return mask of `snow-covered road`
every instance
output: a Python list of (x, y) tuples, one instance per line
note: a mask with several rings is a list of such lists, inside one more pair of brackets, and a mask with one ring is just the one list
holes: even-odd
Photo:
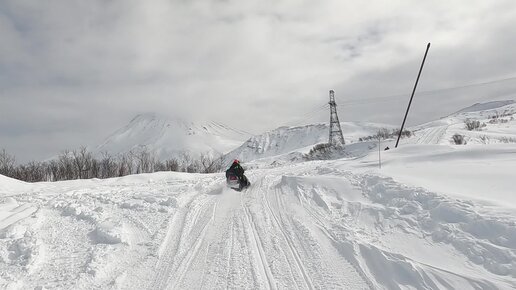
[(510, 289), (516, 287), (516, 218), (508, 213), (486, 211), (474, 202), (455, 199), (422, 189), (399, 184), (390, 178), (346, 169), (346, 161), (314, 161), (267, 169), (259, 169), (248, 171), (253, 186), (243, 193), (225, 189), (222, 174), (159, 173), (114, 179), (14, 185), (0, 191), (0, 288), (15, 289), (31, 289), (35, 287), (77, 289), (117, 288), (130, 289), (188, 289), (211, 288), (250, 289), (396, 289), (405, 288), (428, 289)]

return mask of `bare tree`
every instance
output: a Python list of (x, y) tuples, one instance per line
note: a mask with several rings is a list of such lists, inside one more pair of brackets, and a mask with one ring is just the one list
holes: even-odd
[(6, 149), (2, 149), (2, 151), (0, 151), (0, 174), (7, 176), (12, 175), (14, 170), (15, 164), (15, 157), (11, 155), (8, 154), (5, 150)]
[(201, 170), (202, 173), (212, 173), (220, 171), (222, 167), (222, 165), (223, 159), (221, 155), (219, 158), (215, 158), (211, 157), (211, 155), (207, 153), (202, 153), (200, 156), (200, 160), (199, 162), (201, 166), (200, 170)]
[(180, 171), (187, 172), (188, 172), (188, 168), (190, 167), (193, 162), (193, 158), (191, 156), (188, 152), (183, 152), (181, 158), (180, 157), (181, 162)]
[(89, 173), (91, 165), (92, 158), (91, 154), (87, 151), (86, 147), (82, 146), (79, 150), (74, 150), (72, 153), (73, 158), (73, 162), (75, 166), (76, 177), (80, 179), (86, 178), (90, 178)]
[(71, 157), (71, 153), (67, 150), (64, 150), (59, 156), (59, 163), (61, 174), (61, 178), (63, 178), (59, 180), (68, 180), (75, 179), (77, 175), (76, 174), (72, 156)]
[(166, 163), (166, 170), (169, 171), (179, 171), (180, 167), (179, 161), (176, 159), (168, 159), (170, 160), (166, 160), (165, 165)]
[(129, 175), (133, 173), (133, 159), (131, 154), (120, 154), (118, 157), (118, 175), (119, 177)]
[(59, 163), (57, 160), (52, 160), (47, 164), (48, 176), (48, 177), (47, 181), (54, 181), (61, 180), (61, 177)]
[(56, 159), (45, 162), (37, 162), (33, 161), (22, 165), (16, 165), (14, 156), (9, 155), (5, 150), (0, 151), (0, 174), (4, 175), (28, 182), (51, 181), (92, 178), (106, 178), (129, 175), (135, 173), (150, 173), (158, 171), (178, 171), (208, 173), (217, 172), (221, 170), (224, 163), (224, 156), (214, 157), (208, 153), (201, 154), (199, 158), (194, 158), (187, 152), (183, 153), (182, 158), (178, 159), (173, 158), (163, 161), (158, 161), (153, 152), (151, 152), (144, 147), (139, 150), (124, 154), (120, 154), (115, 158), (104, 151), (99, 159), (94, 158), (92, 153), (87, 151), (86, 147), (82, 147), (72, 151), (65, 150), (61, 152)]
[(148, 150), (147, 147), (143, 146), (143, 147), (136, 151), (132, 151), (132, 156), (135, 158), (136, 162), (136, 173), (150, 173), (154, 171), (154, 167), (156, 160), (153, 153)]

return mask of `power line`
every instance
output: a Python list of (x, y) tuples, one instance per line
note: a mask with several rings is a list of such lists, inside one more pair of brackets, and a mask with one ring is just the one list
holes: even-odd
[[(424, 95), (433, 94), (441, 92), (449, 91), (466, 88), (474, 87), (483, 86), (491, 84), (499, 83), (511, 80), (516, 80), (516, 77), (511, 77), (509, 78), (500, 79), (491, 81), (464, 85), (453, 87), (444, 88), (424, 91), (419, 92), (418, 95)], [(347, 101), (343, 101), (339, 102), (339, 106), (347, 106), (360, 104), (377, 103), (392, 101), (394, 99), (409, 96), (405, 93), (403, 94), (398, 94), (385, 96), (381, 96), (369, 98), (361, 100)], [(379, 101), (373, 101), (375, 100), (381, 100)]]
[[(356, 105), (369, 104), (390, 102), (397, 101), (404, 101), (404, 99), (400, 99), (408, 96), (407, 92), (402, 94), (398, 94), (368, 98), (359, 100), (343, 101), (342, 97), (338, 97), (339, 101), (339, 107), (350, 107)], [(483, 86), (512, 80), (516, 80), (516, 76), (507, 78), (477, 83), (463, 85), (457, 86), (424, 91), (419, 92), (418, 95), (424, 95), (466, 88), (473, 87)], [(319, 116), (321, 112), (329, 109), (328, 103), (323, 103), (325, 104), (305, 113), (294, 119), (283, 124), (283, 126), (297, 126), (307, 121)]]
[(328, 111), (329, 107), (328, 105), (327, 107), (323, 108), (316, 113), (315, 113), (312, 115), (299, 121), (296, 125), (298, 126), (302, 124), (307, 122), (308, 121), (316, 118), (322, 116), (321, 113), (327, 114), (327, 109)]
[(329, 108), (329, 107), (328, 103), (325, 103), (325, 104), (311, 111), (304, 114), (303, 114), (295, 119), (284, 124), (284, 126), (295, 126), (300, 124), (315, 117), (317, 117), (320, 112), (325, 111)]

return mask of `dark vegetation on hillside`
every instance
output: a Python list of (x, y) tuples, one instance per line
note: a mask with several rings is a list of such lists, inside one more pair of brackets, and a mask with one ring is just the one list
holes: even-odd
[(95, 158), (85, 147), (71, 151), (65, 150), (56, 158), (49, 161), (40, 162), (32, 161), (26, 164), (16, 164), (16, 160), (14, 156), (9, 154), (4, 150), (0, 150), (0, 174), (9, 177), (28, 182), (53, 181), (71, 180), (75, 179), (106, 178), (126, 176), (131, 174), (150, 173), (161, 171), (171, 171), (195, 173), (210, 173), (222, 171), (224, 165), (222, 157), (214, 158), (207, 154), (201, 154), (199, 158), (195, 158), (185, 152), (179, 159), (158, 160), (155, 155), (145, 148), (116, 156), (112, 156), (106, 153), (99, 158)]
[[(384, 140), (389, 139), (397, 138), (399, 134), (400, 130), (398, 129), (394, 129), (390, 130), (386, 128), (381, 128), (378, 132), (377, 134), (359, 138), (359, 142), (374, 140), (378, 140), (378, 138), (380, 138)], [(401, 135), (402, 138), (410, 137), (412, 136), (412, 132), (408, 130), (403, 130), (402, 134)]]
[[(330, 144), (326, 143), (321, 143), (316, 145), (303, 157), (307, 160), (326, 160), (346, 157), (350, 155), (346, 150), (346, 146), (334, 146)], [(398, 137), (400, 131), (397, 129), (390, 130), (386, 128), (381, 128), (377, 133), (377, 134), (359, 138), (358, 141), (363, 142), (380, 139), (384, 140), (389, 139), (394, 139)], [(403, 130), (401, 137), (404, 138), (412, 136), (412, 132), (408, 130)]]

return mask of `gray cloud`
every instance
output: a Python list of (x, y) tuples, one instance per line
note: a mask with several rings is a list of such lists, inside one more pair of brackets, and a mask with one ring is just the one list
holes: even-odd
[[(293, 121), (326, 103), (328, 89), (336, 89), (342, 120), (371, 121), (398, 124), (404, 110), (427, 42), (433, 42), (419, 90), (425, 91), (493, 80), (514, 76), (515, 60), (511, 52), (516, 43), (516, 5), (511, 1), (469, 1), (465, 2), (433, 1), (416, 2), (408, 1), (261, 1), (253, 3), (246, 1), (138, 1), (98, 0), (92, 1), (56, 0), (45, 3), (26, 0), (0, 0), (0, 140), (0, 145), (24, 160), (47, 157), (62, 149), (98, 143), (109, 133), (124, 124), (139, 112), (155, 112), (170, 116), (182, 115), (191, 119), (214, 119), (232, 124), (236, 118), (244, 129), (258, 133)], [(417, 95), (409, 125), (431, 120), (478, 101), (509, 97), (514, 90), (513, 80), (477, 87)], [(327, 121), (326, 113), (320, 111), (306, 122)], [(401, 94), (407, 94), (393, 98), (377, 98)]]

